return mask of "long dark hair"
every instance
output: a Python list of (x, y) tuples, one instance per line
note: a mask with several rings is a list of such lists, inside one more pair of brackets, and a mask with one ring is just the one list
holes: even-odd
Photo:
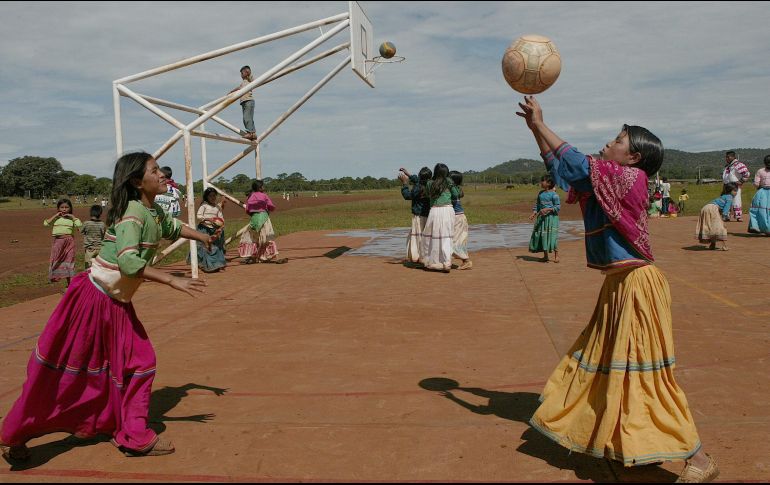
[(153, 158), (151, 154), (141, 151), (126, 154), (119, 158), (116, 163), (114, 172), (111, 196), (110, 198), (111, 204), (107, 219), (107, 226), (111, 226), (121, 218), (127, 209), (130, 200), (141, 200), (141, 192), (133, 185), (133, 181), (137, 179), (141, 180), (144, 176), (147, 161)]
[(449, 172), (449, 176), (453, 183), (459, 190), (459, 198), (464, 198), (464, 193), (462, 188), (463, 178), (463, 174), (458, 171), (454, 170)]
[(765, 156), (763, 162), (765, 166), (766, 169), (770, 169), (770, 155), (766, 155), (768, 156)]
[(209, 187), (204, 191), (203, 198), (203, 203), (205, 203), (211, 205), (217, 205), (215, 204), (210, 204), (208, 200), (210, 194), (213, 193), (217, 193), (216, 189), (212, 188), (214, 187)]
[(450, 187), (451, 181), (449, 178), (449, 170), (448, 166), (442, 163), (438, 163), (434, 166), (431, 189), (428, 195), (430, 199), (436, 199), (441, 196), (442, 193)]
[(641, 159), (634, 166), (644, 171), (649, 177), (657, 173), (661, 166), (664, 158), (664, 149), (660, 139), (644, 127), (624, 124), (622, 130), (627, 135), (629, 142), (629, 149), (630, 153), (640, 153)]
[(263, 180), (257, 179), (252, 182), (251, 187), (251, 193), (258, 192), (264, 192), (264, 184)]
[(427, 181), (431, 179), (433, 175), (432, 171), (427, 167), (424, 167), (419, 171), (418, 176), (418, 183), (422, 186), (424, 187), (426, 185)]
[(738, 190), (738, 185), (735, 183), (730, 183), (724, 184), (722, 192), (721, 196), (722, 195), (731, 194), (732, 191), (737, 190)]

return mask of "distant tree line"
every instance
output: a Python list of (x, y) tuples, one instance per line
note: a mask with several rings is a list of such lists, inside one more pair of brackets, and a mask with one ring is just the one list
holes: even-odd
[[(64, 170), (57, 159), (34, 156), (25, 156), (11, 160), (4, 166), (0, 167), (0, 196), (57, 197), (61, 195), (101, 195), (108, 196), (111, 190), (111, 179)], [(401, 182), (394, 178), (354, 177), (313, 180), (309, 180), (299, 172), (281, 173), (274, 178), (264, 177), (265, 189), (270, 192), (330, 191), (385, 189), (398, 187)], [(692, 153), (667, 148), (660, 175), (673, 179), (720, 178), (724, 164), (724, 151)], [(471, 170), (464, 172), (464, 183), (524, 184), (538, 183), (541, 175), (546, 172), (541, 160), (525, 159), (520, 158), (499, 164), (480, 172)], [(239, 174), (230, 179), (219, 177), (213, 184), (239, 198), (248, 192), (254, 179), (244, 174)], [(743, 148), (735, 150), (742, 161), (747, 164), (752, 173), (763, 166), (762, 159), (770, 153), (770, 149)], [(202, 192), (203, 184), (200, 180), (194, 183), (194, 189), (197, 195)]]
[[(280, 173), (275, 178), (267, 177), (263, 179), (267, 192), (333, 191), (386, 189), (400, 186), (400, 181), (394, 178), (390, 179), (384, 177), (376, 178), (370, 176), (353, 178), (354, 177), (346, 177), (331, 179), (309, 180), (298, 171), (290, 174)], [(229, 180), (223, 177), (217, 179), (212, 183), (217, 187), (237, 197), (243, 196), (251, 190), (251, 184), (255, 179), (243, 174), (238, 174)], [(203, 188), (203, 183), (200, 179), (194, 183), (194, 189), (197, 195)]]
[[(0, 167), (0, 196), (29, 196), (37, 199), (63, 196), (90, 195), (100, 195), (109, 196), (112, 182), (110, 178), (77, 173), (63, 169), (61, 163), (54, 157), (25, 156), (11, 160), (4, 166)], [(274, 178), (268, 177), (264, 179), (266, 190), (270, 192), (334, 191), (380, 189), (398, 187), (401, 183), (396, 179), (366, 177), (346, 177), (331, 179), (309, 180), (298, 171), (290, 174), (284, 173), (279, 174)], [(219, 188), (239, 197), (250, 191), (252, 183), (255, 179), (243, 174), (239, 174), (230, 179), (220, 177), (213, 183)], [(200, 179), (194, 183), (195, 194), (202, 194), (203, 183)], [(179, 188), (185, 193), (185, 187), (182, 183)]]

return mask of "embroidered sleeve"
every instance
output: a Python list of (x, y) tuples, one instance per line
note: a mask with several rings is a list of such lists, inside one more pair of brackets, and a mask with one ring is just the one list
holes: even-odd
[(116, 250), (117, 262), (121, 273), (126, 276), (131, 277), (135, 277), (143, 270), (147, 263), (146, 261), (139, 257), (139, 248), (142, 234), (143, 222), (141, 219), (135, 216), (125, 215), (119, 222), (115, 224)]
[(741, 182), (743, 182), (750, 179), (750, 172), (745, 164), (741, 163), (739, 163), (736, 168), (738, 172), (741, 176)]

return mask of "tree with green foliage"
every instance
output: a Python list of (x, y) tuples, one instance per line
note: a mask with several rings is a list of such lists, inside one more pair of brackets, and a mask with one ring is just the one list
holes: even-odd
[(11, 195), (23, 197), (28, 190), (33, 198), (48, 196), (55, 192), (58, 187), (62, 170), (61, 163), (55, 158), (46, 158), (34, 156), (24, 156), (9, 161), (2, 171), (2, 184)]

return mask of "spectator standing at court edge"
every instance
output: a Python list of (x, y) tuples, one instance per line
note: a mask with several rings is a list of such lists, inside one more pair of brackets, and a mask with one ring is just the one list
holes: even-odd
[(743, 183), (750, 179), (750, 173), (746, 165), (738, 160), (735, 151), (726, 151), (725, 158), (725, 168), (723, 172), (723, 184), (734, 183), (738, 187), (736, 196), (734, 198), (731, 213), (734, 214), (736, 221), (742, 222), (742, 210), (741, 187)]

